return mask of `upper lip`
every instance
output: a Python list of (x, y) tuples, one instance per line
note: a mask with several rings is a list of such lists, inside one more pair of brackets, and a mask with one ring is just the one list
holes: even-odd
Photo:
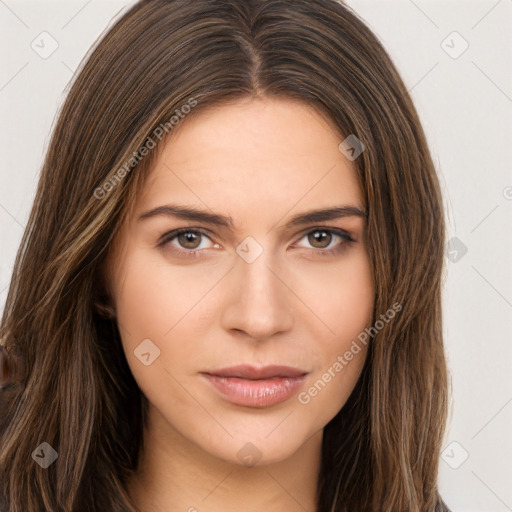
[(257, 380), (278, 377), (285, 377), (290, 378), (303, 376), (309, 372), (294, 367), (279, 365), (271, 365), (259, 368), (248, 365), (238, 365), (230, 367), (203, 372), (210, 375), (225, 377), (240, 378), (244, 378), (253, 380)]

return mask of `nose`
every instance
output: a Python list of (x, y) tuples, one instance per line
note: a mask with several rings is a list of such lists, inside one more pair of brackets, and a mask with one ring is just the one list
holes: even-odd
[(249, 338), (259, 341), (267, 339), (278, 333), (290, 330), (293, 324), (293, 316), (292, 311), (294, 295), (290, 290), (286, 281), (286, 277), (269, 251), (264, 250), (255, 260), (249, 263), (242, 258), (237, 256), (234, 263), (234, 267), (228, 276), (230, 290), (227, 295), (227, 299), (222, 316), (223, 328), (227, 331), (235, 331), (243, 333)]

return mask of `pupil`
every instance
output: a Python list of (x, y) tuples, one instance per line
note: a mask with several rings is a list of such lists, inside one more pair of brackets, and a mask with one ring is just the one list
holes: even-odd
[[(315, 245), (315, 243), (320, 242), (321, 244), (321, 238), (327, 237), (328, 241), (326, 245), (329, 245), (330, 239), (330, 235), (329, 235), (324, 231), (316, 231), (312, 234), (313, 236), (314, 243), (312, 243), (312, 245)], [(325, 247), (325, 245), (320, 245), (323, 247)]]
[(195, 248), (197, 245), (197, 240), (195, 240), (196, 242), (194, 245), (194, 239), (198, 239), (197, 235), (191, 232), (185, 232), (187, 233), (182, 233), (180, 236), (184, 239), (185, 243), (183, 245), (190, 248)]

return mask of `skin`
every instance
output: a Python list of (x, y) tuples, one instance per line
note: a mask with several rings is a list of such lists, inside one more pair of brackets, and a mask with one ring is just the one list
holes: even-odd
[[(314, 511), (323, 429), (344, 405), (360, 374), (367, 352), (365, 347), (306, 404), (298, 401), (298, 394), (277, 405), (260, 408), (235, 405), (222, 398), (198, 372), (246, 363), (256, 366), (283, 364), (309, 371), (301, 391), (306, 391), (348, 350), (358, 334), (371, 324), (375, 290), (364, 238), (365, 218), (352, 216), (281, 229), (292, 216), (311, 210), (343, 205), (365, 209), (354, 165), (337, 148), (343, 139), (328, 119), (310, 106), (294, 100), (259, 98), (208, 108), (184, 119), (167, 140), (110, 252), (107, 277), (126, 356), (137, 383), (150, 402), (149, 427), (144, 433), (144, 446), (139, 467), (130, 484), (130, 492), (142, 512), (166, 511), (212, 512), (241, 509), (247, 512)], [(137, 220), (143, 212), (171, 203), (231, 216), (237, 230), (163, 215)], [(250, 264), (235, 251), (248, 235), (261, 245), (263, 252)], [(161, 351), (158, 357), (146, 367), (133, 351), (147, 338)], [(169, 238), (163, 246), (157, 245), (164, 234), (181, 227), (206, 230), (207, 235)], [(313, 235), (328, 228), (345, 230), (355, 241), (349, 243), (332, 231), (317, 240)], [(250, 441), (251, 466), (238, 453)], [(338, 253), (323, 256), (322, 251), (342, 247)], [(175, 254), (178, 250), (198, 253), (195, 257)]]

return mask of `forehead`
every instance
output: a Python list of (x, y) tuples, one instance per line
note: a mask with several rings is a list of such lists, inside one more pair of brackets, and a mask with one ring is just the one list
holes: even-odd
[(139, 197), (137, 212), (171, 202), (191, 204), (234, 215), (275, 215), (293, 208), (300, 210), (310, 207), (327, 207), (338, 204), (363, 206), (361, 192), (355, 166), (337, 149), (343, 138), (332, 122), (308, 104), (288, 99), (247, 99), (210, 107), (183, 120), (159, 152)]

